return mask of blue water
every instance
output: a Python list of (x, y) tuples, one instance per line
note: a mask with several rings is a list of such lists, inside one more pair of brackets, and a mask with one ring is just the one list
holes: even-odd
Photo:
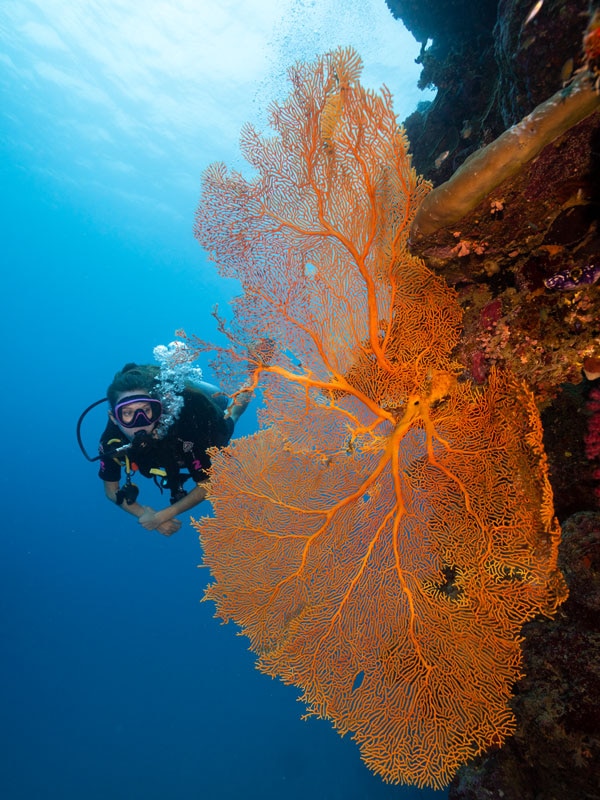
[[(114, 372), (130, 359), (149, 363), (154, 345), (171, 341), (177, 327), (210, 339), (216, 335), (210, 309), (216, 301), (224, 307), (236, 289), (219, 279), (191, 235), (200, 172), (215, 158), (236, 158), (234, 144), (244, 118), (210, 115), (212, 134), (201, 112), (169, 116), (169, 104), (153, 106), (152, 96), (165, 97), (165, 88), (140, 72), (119, 83), (101, 64), (92, 44), (111, 46), (107, 31), (98, 29), (120, 5), (80, 0), (67, 5), (73, 16), (61, 17), (59, 1), (3, 3), (2, 6), (0, 177), (2, 189), (1, 298), (3, 458), (4, 464), (0, 611), (2, 646), (0, 665), (0, 796), (5, 800), (149, 800), (211, 798), (352, 800), (427, 798), (434, 793), (385, 785), (365, 768), (351, 739), (341, 739), (326, 721), (301, 721), (298, 691), (257, 673), (245, 639), (213, 619), (214, 607), (199, 602), (208, 579), (195, 532), (187, 525), (170, 539), (146, 531), (106, 501), (94, 466), (84, 461), (75, 441), (75, 424), (82, 409), (103, 395)], [(105, 420), (102, 407), (88, 417), (83, 431), (92, 452)], [(238, 436), (257, 427), (254, 407), (240, 420)], [(159, 492), (146, 483), (142, 499), (160, 508)], [(192, 108), (175, 80), (171, 99)], [(206, 86), (211, 76), (199, 75), (195, 86)], [(115, 52), (115, 69), (125, 61)]]

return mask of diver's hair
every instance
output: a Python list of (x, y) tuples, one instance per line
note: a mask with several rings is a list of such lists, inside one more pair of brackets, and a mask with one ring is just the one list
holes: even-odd
[(129, 392), (137, 390), (145, 392), (150, 396), (156, 397), (156, 381), (159, 371), (159, 367), (155, 365), (139, 365), (132, 362), (126, 364), (120, 371), (116, 373), (112, 381), (107, 390), (107, 396), (111, 409), (114, 409), (119, 395), (124, 392)]

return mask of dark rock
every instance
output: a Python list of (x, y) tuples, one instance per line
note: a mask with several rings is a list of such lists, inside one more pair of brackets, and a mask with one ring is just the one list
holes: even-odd
[(539, 12), (527, 23), (527, 19), (534, 5), (532, 0), (386, 0), (394, 16), (401, 19), (422, 46), (419, 62), (424, 65), (419, 84), (437, 88), (437, 96), (427, 112), (417, 111), (404, 121), (412, 150), (415, 169), (437, 185), (446, 180), (473, 151), (487, 144), (560, 88), (583, 62), (582, 38), (589, 18), (589, 0), (545, 0)]

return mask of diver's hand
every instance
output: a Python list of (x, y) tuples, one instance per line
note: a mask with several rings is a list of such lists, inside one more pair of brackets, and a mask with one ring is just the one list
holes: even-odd
[(174, 518), (167, 520), (162, 519), (159, 512), (155, 512), (151, 507), (146, 506), (142, 515), (138, 518), (138, 522), (147, 530), (157, 530), (164, 535), (169, 536), (178, 531), (181, 527), (181, 523), (178, 519)]
[(236, 423), (245, 410), (253, 398), (253, 393), (247, 389), (242, 389), (235, 397), (233, 403), (226, 411), (224, 416), (229, 417)]
[(175, 533), (180, 529), (181, 525), (181, 521), (175, 518), (164, 522), (159, 525), (156, 530), (163, 535), (170, 536)]
[(144, 511), (138, 518), (138, 522), (147, 530), (154, 530), (158, 528), (161, 523), (160, 518), (157, 518), (157, 513), (150, 506), (144, 506)]

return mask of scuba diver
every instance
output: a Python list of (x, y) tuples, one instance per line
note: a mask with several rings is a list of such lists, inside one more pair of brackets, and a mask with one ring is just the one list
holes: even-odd
[[(116, 374), (107, 391), (109, 421), (100, 439), (99, 456), (92, 459), (86, 453), (80, 438), (81, 420), (91, 406), (84, 413), (78, 424), (78, 439), (85, 456), (90, 460), (100, 460), (99, 476), (104, 483), (105, 497), (133, 516), (147, 530), (156, 530), (169, 537), (181, 527), (178, 515), (196, 506), (206, 498), (210, 458), (206, 451), (212, 447), (224, 448), (231, 438), (235, 424), (250, 402), (252, 395), (248, 390), (239, 394), (233, 403), (215, 387), (203, 382), (198, 385), (188, 383), (178, 392), (160, 396), (160, 370), (157, 366), (128, 363)], [(135, 471), (146, 477), (153, 478), (159, 487), (170, 490), (170, 506), (157, 511), (138, 502), (138, 488), (131, 480)], [(195, 484), (188, 492), (184, 488), (184, 482), (191, 478)], [(125, 482), (121, 486), (121, 472), (125, 468)]]

